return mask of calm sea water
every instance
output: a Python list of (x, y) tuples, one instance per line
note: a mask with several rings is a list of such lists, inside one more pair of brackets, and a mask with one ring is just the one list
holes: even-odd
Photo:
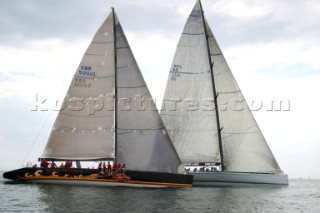
[(2, 172), (0, 172), (0, 212), (90, 212), (186, 212), (289, 212), (320, 212), (320, 180), (290, 180), (290, 187), (239, 187), (233, 188), (229, 187), (207, 188), (165, 189), (150, 189), (114, 187), (113, 188), (103, 187), (65, 186), (56, 185), (28, 184), (19, 184), (13, 183), (2, 178)]

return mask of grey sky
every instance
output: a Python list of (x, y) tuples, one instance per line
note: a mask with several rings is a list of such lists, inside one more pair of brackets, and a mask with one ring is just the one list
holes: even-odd
[[(41, 1), (27, 0), (23, 1), (15, 0), (9, 1), (2, 1), (0, 10), (1, 16), (0, 24), (2, 31), (0, 38), (2, 43), (14, 42), (16, 38), (33, 39), (55, 38), (74, 39), (74, 37), (89, 36), (93, 33), (101, 21), (105, 18), (110, 6), (120, 6), (116, 9), (127, 32), (128, 31), (156, 33), (171, 34), (169, 33), (177, 34), (179, 29), (181, 29), (185, 20), (175, 6), (180, 2), (185, 2), (184, 5), (192, 5), (192, 1), (181, 1), (177, 0), (170, 4), (159, 4), (154, 1), (139, 1), (144, 2), (143, 7), (133, 1), (109, 1), (97, 0), (93, 1), (85, 0), (79, 1), (75, 0), (59, 1)], [(227, 5), (222, 1), (203, 1), (206, 16), (215, 30), (214, 31), (219, 33), (217, 37), (223, 37), (221, 43), (225, 43), (231, 46), (235, 42), (271, 42), (292, 39), (308, 39), (311, 43), (318, 42), (317, 36), (320, 30), (317, 26), (320, 18), (318, 14), (320, 9), (319, 9), (315, 0), (300, 1), (279, 1), (271, 0), (262, 2), (256, 1), (243, 0), (235, 4), (235, 8), (241, 6), (240, 10), (244, 8), (249, 14), (246, 17), (241, 14), (232, 14), (232, 9), (238, 9), (230, 7), (224, 11), (210, 12), (217, 7), (221, 9)]]

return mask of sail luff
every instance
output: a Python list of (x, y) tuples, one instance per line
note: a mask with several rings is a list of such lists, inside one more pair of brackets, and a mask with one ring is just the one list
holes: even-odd
[(218, 138), (220, 155), (221, 163), (221, 170), (224, 171), (224, 164), (223, 151), (222, 144), (221, 129), (219, 115), (218, 101), (217, 98), (218, 95), (216, 91), (215, 81), (213, 73), (213, 61), (211, 60), (209, 43), (208, 40), (208, 35), (207, 30), (205, 24), (204, 13), (201, 2), (202, 1), (198, 0), (198, 2), (200, 6), (200, 10), (202, 18), (203, 27), (204, 29), (206, 42), (208, 58), (212, 83), (213, 92), (214, 100), (215, 111), (216, 115), (217, 129)]
[(117, 40), (116, 35), (116, 31), (115, 14), (113, 6), (112, 9), (113, 23), (113, 27), (114, 49), (114, 65), (115, 63), (114, 70), (114, 80), (115, 78), (114, 87), (114, 162), (116, 162), (117, 158), (117, 122), (118, 104), (117, 85), (117, 55), (116, 42)]

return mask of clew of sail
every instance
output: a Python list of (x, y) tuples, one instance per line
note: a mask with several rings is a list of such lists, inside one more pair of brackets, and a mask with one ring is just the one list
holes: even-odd
[[(163, 120), (175, 147), (183, 163), (200, 162), (221, 162), (217, 124), (219, 119), (221, 129), (221, 147), (223, 159), (224, 171), (243, 172), (278, 173), (280, 169), (248, 106), (218, 45), (208, 24), (204, 17), (200, 1), (197, 1), (186, 23), (179, 41), (172, 65), (169, 76), (163, 102), (163, 110), (161, 113)], [(187, 100), (192, 100), (197, 107), (189, 108), (183, 107), (191, 102)], [(216, 114), (214, 105), (215, 95), (217, 96), (218, 113)], [(168, 102), (174, 102), (176, 105), (176, 109), (168, 108)], [(210, 69), (210, 61), (213, 65)], [(183, 101), (178, 103), (178, 99)]]

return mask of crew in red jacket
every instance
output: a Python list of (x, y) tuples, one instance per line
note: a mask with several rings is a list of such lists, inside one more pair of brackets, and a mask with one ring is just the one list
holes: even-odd
[(101, 171), (102, 167), (102, 163), (101, 161), (98, 165), (98, 167), (99, 173)]
[(67, 160), (65, 164), (65, 168), (71, 168), (72, 166), (72, 161)]
[(114, 162), (113, 169), (113, 173), (117, 173), (117, 164), (118, 163)]
[(48, 160), (42, 159), (40, 165), (42, 167), (43, 167), (47, 168), (49, 164), (47, 161)]
[(117, 172), (120, 173), (121, 173), (122, 165), (121, 167), (120, 161), (117, 166)]
[(51, 163), (51, 168), (57, 168), (57, 166), (53, 160)]
[(103, 166), (103, 173), (107, 172), (106, 171), (106, 163), (104, 161)]
[(112, 167), (110, 163), (111, 162), (108, 162), (107, 167), (107, 172), (110, 176)]

